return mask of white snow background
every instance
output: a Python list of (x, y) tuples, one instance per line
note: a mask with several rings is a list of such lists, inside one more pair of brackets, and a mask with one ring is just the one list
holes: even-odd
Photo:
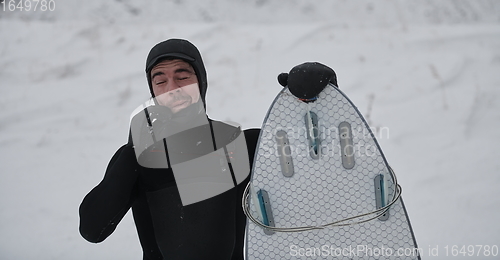
[[(53, 0), (55, 11), (20, 11), (0, 10), (0, 259), (141, 259), (142, 254), (130, 211), (107, 240), (99, 244), (87, 243), (78, 232), (78, 207), (84, 196), (102, 179), (107, 163), (117, 148), (127, 141), (130, 113), (149, 96), (143, 65), (149, 49), (158, 42), (173, 37), (187, 38), (201, 50), (208, 74), (209, 86), (207, 98), (208, 114), (214, 119), (236, 121), (245, 128), (260, 127), (268, 107), (281, 88), (276, 79), (278, 74), (306, 61), (320, 61), (337, 71), (339, 86), (355, 103), (373, 127), (389, 130), (378, 134), (378, 140), (403, 189), (403, 196), (423, 259), (446, 259), (446, 245), (451, 256), (451, 246), (500, 245), (500, 132), (500, 1), (330, 1), (280, 0), (142, 1)], [(483, 257), (484, 249), (479, 256), (470, 257), (460, 254), (453, 259), (499, 259), (495, 257)], [(437, 257), (429, 257), (429, 250), (438, 247)]]

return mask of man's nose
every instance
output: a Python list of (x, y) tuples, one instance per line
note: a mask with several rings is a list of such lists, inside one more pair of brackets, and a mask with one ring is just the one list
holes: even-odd
[(178, 84), (173, 80), (169, 80), (167, 87), (167, 92), (171, 92), (178, 91), (180, 88), (179, 84)]

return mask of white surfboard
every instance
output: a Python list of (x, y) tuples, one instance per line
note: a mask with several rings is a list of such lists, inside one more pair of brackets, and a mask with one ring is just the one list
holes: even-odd
[(314, 102), (305, 102), (292, 95), (286, 87), (280, 92), (270, 107), (263, 124), (254, 161), (251, 180), (244, 197), (244, 209), (249, 217), (246, 233), (246, 259), (419, 259), (420, 255), (407, 213), (400, 195), (401, 191), (394, 174), (368, 125), (353, 103), (336, 87), (329, 83)]

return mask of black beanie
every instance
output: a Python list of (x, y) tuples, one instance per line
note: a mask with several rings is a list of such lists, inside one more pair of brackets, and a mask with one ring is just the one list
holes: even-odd
[(155, 96), (152, 88), (151, 77), (150, 73), (153, 67), (160, 62), (166, 59), (180, 59), (189, 63), (195, 71), (198, 81), (200, 91), (200, 95), (203, 102), (205, 105), (205, 97), (208, 86), (206, 72), (201, 55), (197, 48), (193, 44), (186, 40), (182, 39), (169, 39), (155, 45), (149, 52), (146, 62), (146, 69), (145, 69), (150, 91), (153, 98)]

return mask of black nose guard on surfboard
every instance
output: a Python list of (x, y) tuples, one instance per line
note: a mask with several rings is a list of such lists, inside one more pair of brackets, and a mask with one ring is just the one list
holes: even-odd
[(304, 100), (310, 100), (315, 98), (327, 85), (330, 81), (333, 85), (337, 86), (337, 80), (335, 71), (327, 66), (317, 62), (306, 62), (292, 68), (289, 73), (281, 73), (278, 77), (278, 82), (283, 86), (287, 86), (292, 94), (298, 98)]

